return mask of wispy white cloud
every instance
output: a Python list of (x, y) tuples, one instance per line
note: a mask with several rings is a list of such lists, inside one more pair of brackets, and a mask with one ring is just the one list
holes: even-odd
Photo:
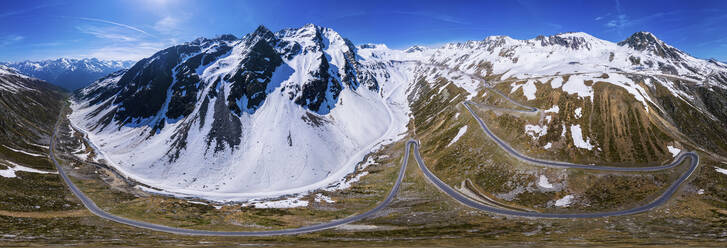
[(616, 17), (617, 18), (612, 19), (605, 24), (606, 27), (621, 29), (627, 26), (632, 24), (632, 21), (628, 19), (627, 15), (621, 14)]
[(83, 33), (92, 35), (98, 38), (120, 41), (131, 42), (139, 39), (129, 34), (123, 34), (125, 33), (114, 28), (108, 28), (93, 26), (85, 25), (83, 26), (76, 26), (77, 30)]
[(16, 35), (8, 35), (0, 37), (0, 47), (2, 47), (17, 43), (25, 39), (25, 37), (24, 36)]
[(632, 18), (622, 11), (620, 2), (616, 0), (615, 3), (616, 14), (608, 13), (602, 16), (596, 17), (594, 21), (604, 21), (603, 25), (607, 31), (616, 31), (619, 35), (623, 35), (623, 31), (627, 28), (648, 23), (654, 21), (675, 21), (682, 12), (679, 10), (667, 12), (659, 12), (637, 18)]
[(111, 21), (96, 18), (78, 17), (77, 19), (94, 22), (103, 23), (113, 25), (135, 31), (145, 35), (153, 38), (154, 36), (143, 30), (129, 25)]

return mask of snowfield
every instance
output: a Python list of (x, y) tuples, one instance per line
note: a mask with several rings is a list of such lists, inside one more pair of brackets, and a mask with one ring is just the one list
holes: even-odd
[[(311, 71), (319, 67), (321, 53), (331, 57), (330, 64), (341, 71), (345, 67), (343, 55), (348, 49), (341, 37), (330, 29), (322, 29), (323, 36), (328, 39), (324, 51), (299, 55), (284, 61), (273, 73), (267, 98), (254, 113), (240, 115), (242, 132), (240, 145), (234, 149), (222, 143), (223, 151), (213, 153), (208, 147), (207, 134), (213, 132), (214, 106), (206, 111), (204, 124), (193, 119), (194, 114), (175, 120), (167, 120), (165, 127), (148, 138), (149, 126), (130, 125), (96, 128), (95, 123), (110, 109), (102, 109), (97, 118), (88, 118), (89, 114), (105, 104), (92, 105), (86, 101), (77, 101), (72, 104), (73, 112), (69, 117), (75, 127), (82, 131), (98, 153), (123, 174), (139, 182), (163, 190), (158, 193), (223, 202), (234, 201), (250, 201), (299, 194), (334, 185), (340, 186), (352, 183), (340, 181), (347, 175), (352, 173), (365, 156), (384, 145), (401, 139), (406, 132), (409, 112), (406, 95), (412, 67), (386, 67), (382, 73), (375, 75), (381, 91), (371, 90), (365, 87), (345, 88), (340, 92), (336, 106), (324, 114), (313, 113), (292, 102), (287, 95), (275, 93), (309, 80)], [(244, 44), (237, 44), (228, 55), (209, 65), (197, 69), (203, 84), (208, 86), (200, 93), (201, 97), (214, 90), (212, 80), (233, 70), (245, 52)], [(193, 123), (187, 134), (186, 147), (176, 161), (170, 163), (166, 155), (177, 132), (187, 122)], [(314, 36), (309, 34), (315, 27), (310, 25), (290, 34), (282, 39), (292, 39), (307, 47)], [(83, 91), (114, 84), (121, 76), (109, 78), (87, 88)], [(224, 84), (219, 87), (225, 96), (230, 94), (229, 88)], [(162, 116), (168, 107), (169, 98), (157, 116)], [(198, 103), (193, 113), (203, 113)], [(381, 62), (363, 59), (362, 64)], [(215, 148), (217, 142), (213, 139), (209, 147)], [(269, 205), (274, 207), (288, 203)]]

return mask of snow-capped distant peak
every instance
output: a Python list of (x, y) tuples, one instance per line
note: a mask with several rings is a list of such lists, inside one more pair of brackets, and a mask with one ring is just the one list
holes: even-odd
[(407, 53), (423, 52), (423, 51), (427, 50), (427, 48), (422, 46), (416, 45), (415, 45), (406, 49), (404, 52)]
[(71, 90), (86, 86), (93, 81), (108, 74), (119, 70), (128, 68), (134, 63), (133, 61), (109, 60), (100, 60), (96, 58), (68, 59), (70, 58), (57, 58), (59, 59), (36, 61), (28, 61), (8, 63), (1, 63), (4, 65), (15, 69), (22, 74), (41, 79), (65, 88)]
[(681, 60), (685, 54), (685, 53), (667, 44), (659, 39), (654, 35), (649, 32), (640, 31), (635, 33), (625, 40), (618, 43), (619, 46), (626, 46), (638, 51), (644, 51), (649, 52), (661, 57), (670, 59)]
[(493, 36), (489, 36), (484, 39), (484, 41), (492, 41), (509, 40), (516, 40), (508, 36), (504, 35), (495, 35)]
[(358, 46), (361, 49), (389, 49), (385, 44), (381, 44), (365, 43), (367, 44), (362, 44)]

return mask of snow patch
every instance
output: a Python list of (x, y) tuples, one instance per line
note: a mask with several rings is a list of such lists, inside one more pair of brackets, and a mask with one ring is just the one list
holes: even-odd
[(553, 105), (552, 107), (546, 110), (544, 110), (544, 113), (559, 113), (559, 106), (557, 105)]
[(4, 145), (1, 145), (4, 147), (14, 152), (20, 153), (32, 156), (39, 157), (45, 157), (45, 155), (33, 153), (28, 152), (23, 150), (15, 149), (12, 148)]
[(668, 145), (667, 147), (669, 152), (672, 153), (673, 157), (676, 157), (681, 151), (681, 149), (673, 147), (674, 146)]
[(329, 196), (324, 195), (321, 193), (317, 193), (314, 199), (315, 202), (318, 202), (335, 203), (334, 199), (333, 201)]
[(552, 146), (552, 142), (548, 142), (544, 147), (544, 149), (550, 149)]
[(571, 125), (570, 129), (574, 143), (576, 147), (590, 150), (594, 147), (590, 142), (590, 138), (586, 137), (585, 141), (583, 138), (582, 130), (579, 124), (577, 125)]
[(540, 175), (539, 177), (538, 186), (544, 188), (548, 189), (552, 189), (553, 187), (553, 185), (549, 182), (547, 177), (544, 175)]
[(467, 126), (465, 125), (459, 129), (457, 134), (456, 135), (449, 143), (446, 147), (448, 147), (456, 142), (464, 135), (467, 130)]
[(533, 100), (536, 98), (535, 94), (537, 90), (537, 89), (533, 81), (534, 80), (528, 80), (523, 86), (523, 93), (527, 100)]
[(555, 205), (555, 206), (560, 207), (565, 207), (569, 206), (574, 198), (574, 196), (572, 195), (567, 195), (562, 198), (558, 200), (556, 200)]
[(727, 175), (727, 169), (723, 169), (718, 167), (714, 167), (717, 172)]
[(552, 79), (550, 83), (552, 88), (554, 89), (556, 88), (560, 88), (563, 84), (563, 78), (561, 77), (556, 77)]
[(570, 94), (575, 94), (582, 98), (591, 97), (593, 100), (593, 91), (592, 87), (586, 85), (585, 82), (587, 79), (582, 76), (578, 75), (572, 75), (566, 83), (562, 85), (562, 90)]
[(527, 124), (525, 126), (525, 133), (530, 136), (535, 140), (547, 134), (547, 130), (548, 130), (547, 126), (543, 125), (544, 126)]
[(10, 161), (2, 161), (6, 163), (8, 168), (6, 169), (0, 170), (0, 176), (7, 178), (15, 178), (17, 177), (16, 172), (22, 171), (25, 172), (35, 173), (42, 174), (57, 174), (57, 172), (52, 172), (34, 169), (17, 164)]
[(250, 203), (243, 204), (243, 206), (247, 206), (251, 205), (257, 208), (291, 208), (304, 207), (308, 206), (309, 202), (305, 200), (301, 200), (302, 196), (298, 196), (290, 198), (281, 200), (273, 201), (261, 201), (251, 200)]
[(574, 116), (576, 119), (580, 119), (582, 116), (582, 109), (583, 108), (579, 107), (574, 110)]

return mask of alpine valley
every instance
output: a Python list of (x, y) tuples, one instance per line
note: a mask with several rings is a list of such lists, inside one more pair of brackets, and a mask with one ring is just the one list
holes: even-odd
[[(128, 69), (111, 73), (74, 94), (70, 119), (74, 127), (83, 133), (99, 154), (95, 159), (112, 167), (152, 192), (217, 201), (244, 201), (300, 194), (323, 188), (332, 190), (346, 186), (347, 176), (363, 169), (366, 156), (386, 144), (404, 139), (409, 132), (434, 133), (437, 140), (425, 149), (445, 149), (466, 132), (477, 132), (477, 127), (458, 126), (456, 138), (443, 116), (466, 100), (481, 99), (498, 102), (485, 88), (499, 89), (524, 104), (543, 109), (538, 120), (530, 121), (514, 117), (500, 118), (501, 132), (509, 137), (525, 136), (525, 143), (510, 139), (514, 147), (545, 154), (549, 157), (588, 162), (627, 163), (656, 163), (669, 159), (688, 145), (718, 156), (727, 153), (727, 65), (713, 60), (698, 59), (666, 44), (648, 32), (640, 32), (619, 43), (604, 41), (584, 33), (567, 33), (519, 41), (505, 36), (492, 36), (480, 41), (447, 44), (440, 48), (413, 47), (402, 51), (389, 49), (384, 45), (367, 44), (356, 46), (331, 29), (310, 24), (299, 28), (273, 32), (262, 26), (241, 38), (225, 35), (210, 39), (203, 38), (168, 48), (138, 62)], [(565, 154), (551, 150), (571, 150)]]
[[(135, 62), (61, 59), (0, 65), (0, 224), (0, 246), (46, 243), (50, 245), (169, 246), (311, 245), (318, 246), (459, 246), (551, 244), (555, 246), (634, 244), (713, 246), (727, 237), (727, 63), (694, 57), (646, 32), (637, 32), (616, 43), (578, 32), (519, 40), (504, 36), (490, 36), (480, 40), (450, 43), (435, 47), (416, 46), (394, 50), (383, 44), (355, 44), (331, 28), (311, 24), (276, 31), (261, 26), (240, 37), (229, 34), (174, 45)], [(123, 42), (145, 42), (166, 34), (149, 33), (140, 28), (86, 18), (80, 21), (111, 26), (106, 31), (123, 31)]]

